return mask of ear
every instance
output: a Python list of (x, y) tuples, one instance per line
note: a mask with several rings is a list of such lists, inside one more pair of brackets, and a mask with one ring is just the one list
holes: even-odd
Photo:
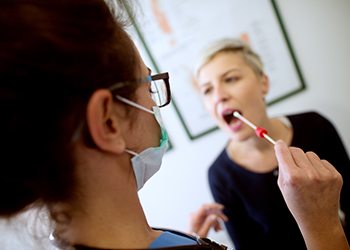
[(264, 73), (261, 77), (262, 85), (262, 93), (264, 96), (264, 97), (268, 94), (270, 87), (269, 79), (267, 75), (265, 74)]
[(107, 90), (101, 89), (94, 92), (91, 97), (88, 103), (87, 108), (87, 123), (91, 137), (95, 144), (101, 149), (109, 152), (118, 154), (124, 152), (125, 148), (125, 143), (123, 135), (122, 137), (121, 123), (120, 125), (121, 120), (117, 117), (115, 104), (113, 100), (112, 94)]

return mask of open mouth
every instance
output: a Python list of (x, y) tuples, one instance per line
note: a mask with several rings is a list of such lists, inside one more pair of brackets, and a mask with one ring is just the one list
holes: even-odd
[(233, 116), (233, 113), (236, 111), (240, 113), (241, 114), (243, 113), (238, 110), (225, 110), (222, 114), (222, 116), (225, 121), (228, 125), (233, 124), (239, 120), (239, 119)]

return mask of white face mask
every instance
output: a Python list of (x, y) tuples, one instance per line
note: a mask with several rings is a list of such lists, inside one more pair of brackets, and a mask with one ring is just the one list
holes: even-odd
[(154, 106), (152, 111), (134, 102), (120, 96), (116, 96), (117, 99), (125, 103), (154, 115), (161, 129), (161, 134), (160, 145), (157, 147), (151, 147), (146, 149), (140, 153), (137, 153), (133, 151), (126, 149), (127, 153), (134, 155), (131, 161), (136, 180), (137, 185), (137, 189), (140, 190), (144, 185), (160, 168), (162, 161), (162, 159), (168, 147), (169, 143), (168, 135), (164, 127), (161, 116), (160, 111), (158, 106)]

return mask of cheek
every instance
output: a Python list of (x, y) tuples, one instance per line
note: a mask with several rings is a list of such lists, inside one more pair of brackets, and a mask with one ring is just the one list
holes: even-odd
[(264, 100), (264, 96), (260, 88), (254, 84), (249, 85), (251, 86), (246, 86), (239, 89), (237, 88), (236, 96), (239, 96), (241, 100), (242, 101), (246, 103), (260, 103)]
[(246, 105), (247, 109), (247, 111), (251, 117), (257, 121), (258, 121), (263, 117), (265, 116), (266, 112), (266, 106), (264, 98), (264, 96), (260, 93), (256, 91), (254, 92), (252, 92), (250, 96), (251, 96), (247, 101)]
[(251, 98), (254, 102), (254, 103), (258, 104), (262, 105), (260, 104), (265, 104), (265, 95), (261, 92), (260, 88), (258, 91), (258, 89), (254, 91), (250, 92)]
[(145, 148), (158, 146), (159, 145), (160, 133), (160, 128), (158, 124), (153, 115), (147, 113), (143, 111), (140, 111), (145, 113), (143, 114), (141, 113), (138, 118), (135, 122), (138, 124), (134, 124), (134, 132), (133, 136), (135, 145), (139, 148), (139, 151), (146, 149)]
[(205, 109), (210, 113), (210, 115), (214, 117), (215, 119), (215, 106), (213, 102), (210, 98), (204, 98), (203, 96), (202, 101), (204, 104)]

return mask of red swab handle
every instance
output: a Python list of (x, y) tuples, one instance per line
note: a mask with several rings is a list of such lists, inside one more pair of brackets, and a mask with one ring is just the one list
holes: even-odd
[(259, 127), (258, 126), (255, 130), (256, 135), (261, 138), (264, 138), (264, 134), (267, 134), (267, 131), (263, 128)]

